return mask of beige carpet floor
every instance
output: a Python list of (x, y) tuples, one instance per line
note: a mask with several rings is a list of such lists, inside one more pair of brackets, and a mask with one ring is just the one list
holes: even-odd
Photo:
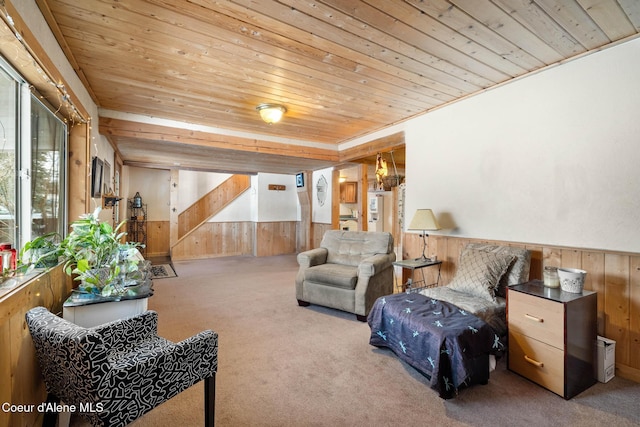
[[(640, 426), (640, 384), (617, 377), (605, 384), (599, 383), (568, 402), (506, 369), (505, 361), (501, 360), (488, 385), (472, 387), (461, 392), (457, 398), (445, 401), (429, 388), (425, 378), (386, 350), (374, 348), (368, 344), (370, 332), (368, 325), (357, 321), (354, 315), (316, 306), (298, 307), (295, 299), (294, 280), (297, 269), (295, 255), (259, 258), (235, 257), (173, 263), (179, 277), (154, 281), (155, 295), (149, 300), (149, 308), (159, 312), (159, 334), (177, 342), (207, 328), (219, 333), (219, 365), (216, 395), (216, 425), (221, 426), (573, 426)], [(203, 424), (203, 385), (198, 384), (134, 422), (131, 426), (199, 426)], [(74, 417), (72, 426), (86, 425)]]

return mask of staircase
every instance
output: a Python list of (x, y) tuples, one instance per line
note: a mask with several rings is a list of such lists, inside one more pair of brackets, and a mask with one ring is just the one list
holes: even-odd
[(250, 177), (247, 175), (233, 175), (201, 198), (184, 211), (178, 215), (178, 242), (191, 233), (218, 213), (243, 193), (250, 188)]

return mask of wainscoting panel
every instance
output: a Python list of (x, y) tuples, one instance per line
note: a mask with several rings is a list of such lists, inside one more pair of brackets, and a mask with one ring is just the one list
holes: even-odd
[[(542, 245), (514, 242), (492, 241), (444, 236), (428, 236), (427, 256), (436, 256), (443, 261), (440, 284), (444, 285), (450, 282), (455, 273), (462, 248), (469, 242), (482, 242), (528, 248), (532, 253), (530, 279), (542, 279), (543, 268), (547, 265), (561, 267), (581, 268), (587, 271), (585, 289), (597, 292), (598, 334), (616, 341), (616, 374), (640, 383), (640, 254)], [(422, 252), (422, 238), (416, 233), (405, 233), (404, 238), (402, 259), (418, 258)], [(434, 281), (438, 271), (431, 268), (424, 271), (428, 281)]]
[(313, 223), (312, 238), (312, 242), (311, 249), (320, 247), (320, 244), (324, 235), (327, 230), (333, 230), (332, 224), (320, 223)]
[(629, 297), (630, 303), (630, 313), (628, 333), (629, 351), (629, 361), (628, 365), (640, 370), (640, 257), (634, 255), (630, 260), (630, 293)]
[(254, 255), (254, 222), (208, 222), (203, 224), (196, 230), (183, 239), (175, 246), (171, 249), (171, 258), (174, 260), (197, 259), (209, 258), (225, 256), (248, 255)]
[[(241, 255), (270, 256), (292, 253), (296, 253), (296, 233), (298, 225), (298, 221), (280, 221), (276, 222), (262, 222), (258, 223), (250, 222), (209, 222), (202, 224), (199, 228), (179, 242), (171, 251), (171, 259), (176, 260), (210, 258), (216, 257)], [(149, 235), (150, 244), (154, 252), (148, 251), (148, 253), (154, 253), (166, 244), (168, 249), (168, 228), (164, 235), (153, 236)], [(163, 226), (158, 225), (159, 234), (163, 230)], [(166, 227), (170, 226), (167, 221)], [(162, 239), (167, 239), (166, 243)]]
[(296, 239), (297, 221), (282, 221), (280, 222), (260, 222), (256, 224), (256, 256), (269, 256), (296, 253)]
[(168, 256), (170, 252), (170, 225), (169, 221), (147, 221), (147, 244), (146, 251), (147, 257), (158, 256)]
[[(40, 368), (35, 355), (35, 349), (25, 319), (26, 312), (35, 306), (43, 306), (55, 313), (61, 313), (63, 303), (70, 294), (73, 284), (71, 277), (64, 274), (63, 267), (60, 265), (37, 277), (27, 284), (0, 298), (0, 379), (0, 401), (18, 404), (38, 404), (46, 401), (46, 389), (40, 373)], [(43, 415), (36, 412), (10, 412), (0, 411), (0, 427), (13, 426), (32, 426), (41, 425)]]

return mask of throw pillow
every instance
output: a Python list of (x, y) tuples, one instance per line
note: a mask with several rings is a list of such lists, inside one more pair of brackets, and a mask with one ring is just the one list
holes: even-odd
[(505, 273), (515, 257), (513, 255), (497, 254), (485, 251), (471, 249), (463, 252), (458, 268), (454, 277), (448, 287), (469, 294), (495, 302), (495, 290), (501, 278)]
[(506, 298), (506, 288), (511, 285), (527, 282), (529, 277), (531, 255), (529, 250), (514, 246), (506, 246), (483, 243), (475, 242), (477, 243), (469, 243), (465, 250), (481, 250), (498, 254), (512, 255), (516, 257), (500, 280), (495, 290), (496, 297), (501, 297)]

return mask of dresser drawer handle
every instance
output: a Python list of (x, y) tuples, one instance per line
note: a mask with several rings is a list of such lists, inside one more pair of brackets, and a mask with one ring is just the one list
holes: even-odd
[(530, 358), (528, 356), (524, 355), (524, 358), (527, 362), (540, 368), (541, 368), (545, 365), (543, 363)]
[(532, 320), (536, 322), (543, 323), (545, 319), (537, 317), (527, 314), (526, 314), (524, 315), (527, 319)]

